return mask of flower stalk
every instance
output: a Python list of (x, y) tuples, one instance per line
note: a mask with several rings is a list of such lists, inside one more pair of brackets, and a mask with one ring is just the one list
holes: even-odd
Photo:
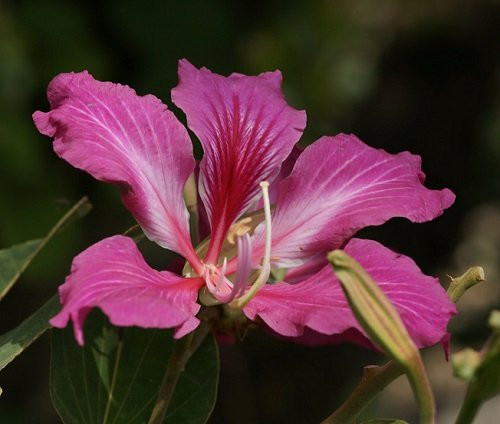
[(322, 424), (349, 424), (354, 423), (356, 419), (370, 402), (392, 382), (404, 373), (404, 368), (398, 363), (394, 361), (390, 361), (381, 366), (368, 366), (364, 368), (362, 377), (360, 382), (341, 406), (322, 422)]
[[(494, 396), (500, 392), (500, 311), (495, 310), (490, 314), (489, 324), (493, 331), (483, 348), (478, 352), (475, 359), (478, 363), (474, 364), (474, 369), (469, 378), (469, 385), (455, 424), (468, 424), (473, 422), (483, 402)], [(457, 374), (456, 357), (459, 353), (454, 355), (455, 374)]]
[(462, 276), (456, 278), (452, 278), (449, 286), (447, 290), (447, 293), (451, 300), (456, 303), (463, 295), (467, 290), (475, 285), (480, 282), (485, 281), (485, 276), (484, 269), (479, 266), (469, 268)]

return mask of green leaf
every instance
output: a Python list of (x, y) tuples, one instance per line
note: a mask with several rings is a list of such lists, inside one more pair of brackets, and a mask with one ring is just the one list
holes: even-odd
[(39, 251), (42, 239), (36, 239), (12, 246), (12, 247), (0, 250), (0, 300), (4, 297)]
[(16, 357), (50, 327), (48, 320), (57, 313), (60, 307), (58, 296), (54, 295), (51, 299), (44, 304), (41, 308), (24, 321), (17, 327), (1, 336), (0, 337), (0, 370), (10, 363)]
[(44, 238), (26, 242), (4, 249), (0, 249), (0, 300), (4, 297), (35, 257), (45, 246), (56, 233), (71, 222), (76, 219), (83, 216), (90, 211), (91, 205), (87, 198), (84, 197), (74, 205), (57, 223)]
[(364, 421), (359, 424), (408, 424), (406, 421), (398, 419), (369, 419), (371, 420)]
[[(118, 329), (110, 325), (104, 315), (97, 310), (92, 312), (86, 322), (85, 346), (81, 348), (76, 343), (71, 329), (53, 330), (51, 369), (51, 394), (55, 407), (64, 423), (97, 423), (102, 424), (139, 423), (148, 423), (167, 364), (173, 348), (172, 331), (144, 329), (133, 327)], [(217, 346), (213, 337), (209, 336), (192, 356), (181, 375), (177, 385), (164, 422), (174, 424), (196, 424), (206, 422), (213, 408), (217, 392), (219, 362)]]

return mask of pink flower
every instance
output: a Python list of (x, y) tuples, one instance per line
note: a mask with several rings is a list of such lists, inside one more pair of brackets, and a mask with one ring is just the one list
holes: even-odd
[[(455, 201), (450, 190), (430, 190), (424, 187), (419, 157), (406, 152), (395, 155), (368, 147), (353, 135), (324, 136), (301, 152), (293, 148), (306, 126), (305, 112), (291, 108), (282, 97), (280, 71), (250, 77), (239, 74), (223, 77), (180, 60), (178, 86), (172, 90), (172, 101), (186, 113), (190, 129), (197, 135), (204, 149), (198, 180), (199, 195), (210, 232), (210, 240), (195, 250), (190, 239), (188, 213), (182, 197), (186, 181), (196, 168), (188, 132), (162, 102), (152, 95), (141, 97), (127, 86), (94, 80), (88, 72), (59, 74), (47, 88), (51, 111), (32, 115), (39, 132), (54, 138), (54, 151), (72, 165), (101, 180), (119, 185), (124, 205), (130, 210), (149, 239), (182, 255), (188, 263), (184, 276), (149, 268), (132, 239), (122, 236), (109, 237), (88, 248), (74, 259), (70, 274), (60, 289), (62, 309), (50, 322), (61, 329), (72, 319), (77, 342), (83, 345), (83, 324), (91, 308), (99, 307), (116, 326), (174, 328), (178, 338), (198, 327), (199, 296), (206, 303), (219, 303), (242, 312), (250, 320), (261, 320), (276, 333), (299, 340), (366, 340), (350, 309), (330, 266), (326, 262), (326, 251), (341, 247), (362, 264), (397, 307), (413, 339), (421, 347), (437, 343), (446, 333), (446, 326), (455, 309), (436, 279), (422, 274), (412, 259), (395, 253), (373, 241), (351, 238), (361, 227), (381, 224), (393, 217), (404, 217), (416, 223), (434, 219)], [(277, 269), (284, 278), (267, 285)]]

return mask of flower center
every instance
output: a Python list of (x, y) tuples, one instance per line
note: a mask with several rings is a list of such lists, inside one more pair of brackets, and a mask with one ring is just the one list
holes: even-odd
[(235, 244), (235, 238), (237, 243), (236, 272), (233, 283), (225, 276), (227, 269), (227, 257), (225, 257), (221, 267), (211, 264), (205, 264), (202, 273), (208, 290), (215, 299), (207, 299), (206, 293), (199, 296), (204, 304), (225, 303), (234, 308), (240, 309), (247, 305), (264, 284), (268, 281), (271, 269), (270, 261), (271, 247), (271, 210), (268, 190), (269, 184), (266, 180), (260, 183), (263, 197), (265, 221), (265, 247), (260, 269), (257, 277), (249, 289), (249, 279), (252, 269), (252, 239), (249, 234), (252, 227), (250, 226), (251, 218), (244, 218), (232, 226), (227, 236), (229, 244)]

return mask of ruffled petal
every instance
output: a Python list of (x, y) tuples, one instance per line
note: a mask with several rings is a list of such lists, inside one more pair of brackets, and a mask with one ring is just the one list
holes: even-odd
[(60, 328), (65, 327), (71, 318), (73, 322), (75, 337), (80, 346), (84, 344), (83, 329), (84, 322), (91, 308), (98, 307), (107, 315), (111, 323), (118, 326), (137, 326), (147, 328), (176, 328), (175, 337), (179, 338), (196, 328), (200, 321), (195, 317), (201, 306), (197, 303), (198, 289), (204, 284), (201, 278), (186, 279), (166, 271), (159, 272), (148, 266), (132, 239), (122, 236), (114, 236), (96, 243), (74, 258), (70, 274), (59, 288), (62, 310), (50, 320), (51, 325)]
[(233, 74), (227, 77), (214, 74), (205, 68), (198, 70), (186, 60), (181, 60), (179, 64), (179, 85), (172, 90), (172, 101), (186, 113), (189, 126), (196, 134), (201, 141), (204, 151), (204, 156), (201, 162), (200, 183), (200, 194), (206, 209), (212, 232), (211, 246), (208, 257), (217, 255), (227, 230), (234, 221), (260, 194), (259, 183), (264, 180), (272, 180), (277, 174), (283, 161), (290, 153), (293, 146), (302, 134), (306, 120), (305, 112), (296, 110), (288, 106), (281, 91), (281, 73), (277, 71), (250, 77), (239, 74)]
[[(303, 151), (290, 175), (279, 185), (276, 209), (273, 216), (273, 240), (272, 255), (280, 266), (286, 267), (299, 265), (314, 255), (339, 247), (358, 230), (366, 226), (379, 225), (394, 217), (404, 217), (414, 222), (422, 222), (431, 220), (438, 216), (454, 202), (455, 196), (449, 189), (429, 190), (423, 185), (424, 175), (421, 170), (420, 157), (404, 152), (395, 155), (369, 147), (353, 135), (340, 135), (333, 137), (323, 137)], [(257, 262), (263, 250), (263, 230), (256, 232), (254, 245)]]
[(123, 202), (133, 214), (149, 238), (161, 245), (192, 259), (194, 254), (189, 237), (188, 214), (182, 198), (183, 188), (188, 177), (193, 171), (195, 164), (190, 140), (186, 130), (160, 100), (151, 95), (140, 97), (130, 87), (112, 83), (96, 81), (88, 72), (61, 74), (54, 78), (48, 88), (48, 97), (51, 107), (50, 113), (36, 112), (32, 115), (39, 132), (54, 138), (54, 149), (58, 155), (77, 168), (85, 170), (99, 180), (118, 184), (122, 191)]
[[(439, 343), (446, 334), (446, 327), (449, 320), (456, 312), (455, 306), (449, 299), (437, 279), (424, 275), (411, 258), (396, 253), (371, 240), (352, 239), (345, 247), (345, 251), (359, 262), (378, 284), (396, 307), (412, 338), (420, 348)], [(245, 308), (244, 312), (248, 318), (255, 320), (258, 316), (275, 332), (288, 337), (302, 337), (306, 328), (325, 335), (342, 334), (352, 328), (364, 333), (353, 315), (340, 285), (333, 272), (332, 267), (328, 265), (315, 275), (300, 283), (295, 284), (279, 283), (263, 287)]]

